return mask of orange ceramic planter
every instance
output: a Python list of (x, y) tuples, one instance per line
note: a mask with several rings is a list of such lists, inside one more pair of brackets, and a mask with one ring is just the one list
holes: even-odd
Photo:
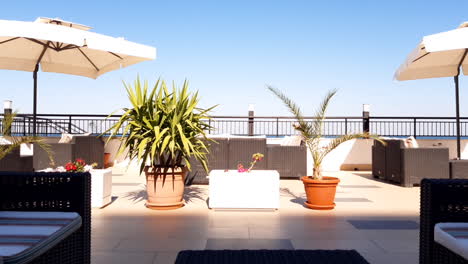
[(153, 172), (151, 168), (146, 168), (145, 171), (147, 182), (147, 191), (148, 197), (147, 201), (146, 206), (151, 209), (162, 210), (169, 210), (179, 208), (184, 205), (183, 199), (184, 187), (185, 187), (184, 182), (187, 172), (187, 168), (178, 168), (173, 172), (170, 168), (164, 180), (164, 175)]
[(323, 180), (313, 179), (308, 176), (304, 176), (300, 178), (302, 179), (304, 185), (307, 197), (305, 204), (308, 208), (318, 210), (329, 210), (334, 209), (335, 205), (334, 201), (336, 192), (336, 188), (340, 180), (334, 177), (323, 177)]

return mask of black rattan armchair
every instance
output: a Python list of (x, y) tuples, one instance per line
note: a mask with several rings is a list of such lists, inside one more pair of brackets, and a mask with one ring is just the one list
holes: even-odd
[(82, 226), (78, 230), (55, 246), (29, 263), (46, 263), (51, 264), (56, 263), (64, 264), (69, 263), (86, 264), (90, 264), (90, 246), (91, 242), (90, 238), (91, 228), (91, 177), (89, 173), (57, 173), (11, 172), (0, 172), (0, 210), (9, 211), (50, 211), (73, 212), (78, 213), (82, 219)]
[(441, 222), (468, 222), (468, 180), (464, 179), (423, 179), (421, 183), (420, 226), (420, 249), (419, 251), (421, 264), (450, 263), (468, 263), (468, 262), (461, 257), (438, 243), (434, 241), (434, 225)]
[(374, 177), (399, 184), (406, 187), (411, 187), (415, 185), (419, 185), (423, 178), (442, 179), (442, 178), (449, 179), (449, 153), (448, 148), (405, 148), (402, 140), (385, 140), (386, 144), (385, 148), (375, 140), (372, 153), (373, 169), (372, 169)]
[(385, 175), (386, 169), (386, 146), (385, 146), (380, 142), (376, 140), (375, 139), (372, 148), (372, 174), (374, 178), (378, 178), (384, 180), (385, 180), (386, 174)]

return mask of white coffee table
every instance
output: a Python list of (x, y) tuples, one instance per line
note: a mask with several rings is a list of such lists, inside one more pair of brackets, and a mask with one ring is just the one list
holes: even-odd
[(101, 208), (107, 205), (111, 202), (112, 198), (112, 170), (109, 168), (105, 169), (93, 169), (90, 171), (91, 175), (91, 179), (92, 183), (91, 182), (92, 189), (91, 187), (92, 192), (91, 197), (91, 205), (94, 209), (94, 207)]
[(279, 190), (280, 186), (279, 183), (280, 177), (278, 172), (274, 170), (254, 170), (247, 172), (240, 173), (235, 170), (223, 171), (225, 170), (212, 170), (209, 175), (209, 207), (213, 209), (279, 209)]

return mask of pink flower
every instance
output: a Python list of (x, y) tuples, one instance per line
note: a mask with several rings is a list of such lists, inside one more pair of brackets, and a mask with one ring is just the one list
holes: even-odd
[(239, 163), (237, 167), (238, 171), (239, 172), (243, 172), (247, 171), (243, 166), (243, 165)]

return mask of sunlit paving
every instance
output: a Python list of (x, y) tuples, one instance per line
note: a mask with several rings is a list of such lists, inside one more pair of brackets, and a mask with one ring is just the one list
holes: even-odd
[[(96, 263), (127, 263), (131, 261), (138, 263), (172, 263), (180, 250), (195, 249), (355, 249), (371, 263), (418, 263), (419, 217), (419, 188), (405, 188), (375, 180), (369, 172), (342, 172), (330, 173), (341, 181), (337, 189), (335, 210), (329, 211), (318, 211), (307, 209), (304, 205), (306, 198), (303, 185), (299, 180), (280, 180), (280, 208), (276, 210), (213, 210), (208, 208), (209, 187), (205, 185), (195, 185), (187, 186), (184, 196), (185, 206), (177, 210), (169, 211), (148, 210), (145, 206), (146, 196), (144, 176), (124, 174), (114, 174), (112, 180), (112, 202), (104, 208), (92, 210), (92, 261)], [(242, 190), (237, 191), (242, 196)]]

